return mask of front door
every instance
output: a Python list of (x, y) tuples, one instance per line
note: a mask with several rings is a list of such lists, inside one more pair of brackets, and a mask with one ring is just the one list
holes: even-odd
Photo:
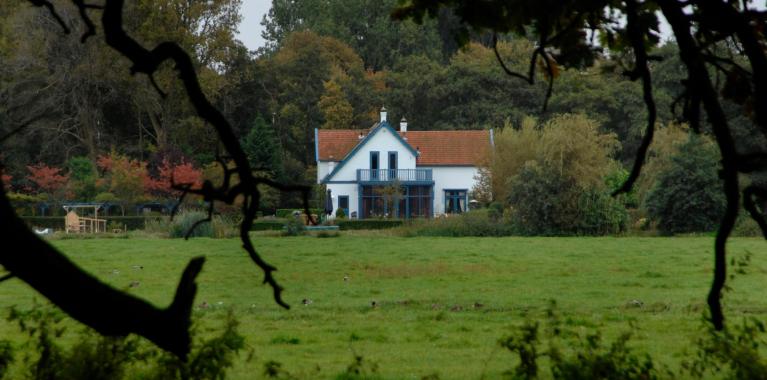
[(349, 210), (349, 197), (347, 196), (339, 196), (339, 205), (338, 207), (344, 211), (344, 216), (345, 214), (348, 219), (350, 217)]

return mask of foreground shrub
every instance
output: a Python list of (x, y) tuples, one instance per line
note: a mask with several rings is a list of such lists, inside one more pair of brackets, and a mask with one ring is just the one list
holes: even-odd
[(649, 355), (640, 356), (632, 352), (628, 345), (632, 335), (631, 331), (625, 332), (609, 345), (604, 344), (599, 330), (583, 334), (562, 324), (556, 312), (555, 303), (548, 309), (545, 329), (541, 329), (539, 323), (528, 320), (513, 334), (500, 340), (499, 344), (518, 356), (518, 364), (504, 374), (515, 379), (534, 379), (539, 377), (541, 370), (540, 359), (546, 356), (551, 377), (555, 379), (603, 379), (650, 380), (658, 378), (658, 371)]
[[(66, 335), (66, 328), (62, 327), (64, 318), (60, 312), (36, 306), (28, 311), (11, 310), (8, 320), (17, 322), (20, 329), (29, 338), (23, 345), (25, 354), (19, 364), (26, 378), (52, 380), (78, 380), (83, 379), (104, 380), (137, 379), (224, 379), (228, 370), (232, 367), (234, 357), (244, 346), (244, 339), (237, 331), (238, 324), (231, 310), (227, 315), (221, 335), (206, 339), (197, 338), (197, 327), (192, 329), (193, 345), (187, 362), (156, 348), (146, 341), (136, 337), (118, 338), (101, 336), (90, 330), (82, 330), (72, 348), (66, 349), (56, 343)], [(0, 379), (7, 365), (9, 356), (0, 342)]]
[(684, 372), (696, 378), (720, 377), (726, 379), (750, 379), (754, 380), (767, 379), (767, 361), (761, 353), (767, 345), (767, 341), (764, 340), (765, 327), (764, 323), (754, 318), (744, 319), (740, 325), (731, 323), (722, 331), (715, 330), (710, 322), (704, 320), (704, 334), (696, 341), (697, 351), (692, 360), (685, 360), (682, 364)]

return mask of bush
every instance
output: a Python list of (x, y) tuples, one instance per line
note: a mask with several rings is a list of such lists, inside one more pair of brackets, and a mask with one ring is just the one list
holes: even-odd
[(440, 217), (433, 219), (414, 220), (410, 225), (403, 226), (402, 230), (406, 236), (447, 236), (451, 237), (474, 236), (480, 237), (489, 236), (508, 236), (512, 234), (511, 226), (498, 218), (497, 210), (491, 209), (479, 209), (456, 215), (452, 215), (448, 217)]
[(763, 237), (763, 233), (757, 222), (752, 219), (749, 215), (744, 213), (739, 216), (736, 226), (732, 233), (732, 236), (743, 237)]
[(756, 318), (744, 319), (741, 325), (730, 322), (724, 330), (718, 332), (708, 321), (704, 321), (706, 333), (696, 341), (697, 353), (691, 361), (686, 360), (682, 362), (683, 371), (689, 376), (695, 378), (756, 379), (767, 379), (767, 360), (763, 357), (764, 348), (767, 344), (763, 336), (765, 332), (765, 324)]
[(240, 221), (238, 217), (230, 215), (215, 215), (212, 219), (212, 238), (230, 238), (235, 237), (239, 235), (240, 227)]
[(364, 219), (360, 220), (348, 219), (343, 220), (337, 220), (335, 225), (338, 225), (340, 230), (366, 230), (385, 229), (397, 227), (403, 225), (403, 221), (398, 219)]
[(722, 190), (722, 180), (718, 177), (719, 157), (713, 144), (695, 135), (691, 135), (688, 141), (679, 147), (679, 153), (672, 157), (670, 167), (659, 174), (658, 180), (646, 200), (646, 206), (650, 217), (657, 222), (659, 230), (666, 234), (713, 231), (717, 226), (725, 209), (726, 201)]
[(298, 218), (289, 218), (286, 223), (284, 227), (283, 234), (285, 236), (300, 236), (304, 234), (306, 229), (302, 219)]
[(191, 237), (213, 237), (213, 228), (211, 222), (204, 222), (200, 223), (191, 231), (192, 227), (198, 222), (207, 218), (208, 214), (202, 211), (183, 211), (176, 215), (175, 215), (170, 225), (169, 237), (174, 238), (180, 238)]
[(338, 208), (335, 214), (336, 218), (341, 219), (347, 218), (346, 217), (346, 215), (344, 209), (340, 208)]
[(251, 228), (251, 231), (261, 231), (278, 230), (282, 230), (286, 223), (286, 220), (255, 220)]
[(621, 200), (617, 199), (606, 193), (597, 191), (588, 191), (581, 194), (579, 200), (578, 209), (579, 213), (578, 224), (575, 232), (580, 235), (606, 235), (621, 232), (626, 230), (628, 219), (628, 213)]
[(658, 373), (649, 355), (639, 356), (633, 353), (628, 346), (633, 331), (621, 333), (611, 345), (604, 345), (600, 331), (583, 334), (579, 331), (568, 328), (560, 321), (553, 304), (547, 312), (547, 323), (542, 333), (539, 323), (528, 320), (515, 333), (500, 340), (499, 344), (518, 356), (518, 363), (514, 369), (504, 373), (509, 377), (517, 379), (537, 379), (541, 368), (540, 358), (547, 357), (551, 377), (555, 379), (624, 379), (649, 380), (658, 378)]
[(628, 215), (621, 200), (612, 197), (604, 191), (596, 188), (582, 188), (570, 178), (562, 175), (551, 166), (542, 166), (535, 162), (529, 162), (524, 166), (519, 175), (513, 178), (509, 193), (509, 203), (513, 205), (511, 220), (515, 232), (524, 235), (602, 235), (616, 233), (625, 230)]
[(512, 221), (516, 231), (524, 235), (551, 235), (562, 234), (564, 229), (572, 226), (573, 214), (573, 203), (571, 199), (575, 195), (567, 191), (575, 185), (568, 181), (564, 177), (552, 174), (552, 170), (541, 166), (535, 162), (528, 162), (522, 169), (519, 174), (512, 179), (512, 185), (509, 191), (509, 203), (513, 206)]
[[(233, 364), (233, 358), (244, 346), (244, 339), (237, 331), (238, 323), (230, 311), (226, 317), (223, 330), (220, 335), (207, 339), (197, 339), (197, 328), (192, 329), (192, 349), (186, 362), (168, 353), (147, 345), (145, 340), (134, 337), (103, 337), (88, 329), (80, 333), (74, 345), (67, 350), (56, 343), (67, 335), (62, 313), (37, 306), (28, 311), (11, 310), (8, 320), (17, 322), (20, 330), (29, 337), (24, 345), (31, 354), (25, 355), (21, 364), (26, 377), (34, 379), (76, 380), (83, 379), (189, 379), (223, 379)], [(11, 358), (0, 341), (0, 379)]]

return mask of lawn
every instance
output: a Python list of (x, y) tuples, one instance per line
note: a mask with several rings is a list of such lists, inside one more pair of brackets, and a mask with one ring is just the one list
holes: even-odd
[[(256, 245), (267, 260), (278, 267), (277, 278), (286, 289), (284, 296), (293, 308), (284, 311), (274, 304), (270, 290), (261, 284), (262, 274), (249, 260), (236, 240), (196, 239), (192, 240), (130, 239), (54, 240), (55, 245), (86, 269), (118, 288), (124, 288), (161, 306), (169, 303), (184, 265), (192, 256), (205, 255), (208, 259), (199, 280), (198, 306), (205, 302), (210, 308), (196, 308), (195, 315), (203, 326), (216, 324), (233, 307), (249, 349), (241, 354), (229, 378), (248, 379), (261, 376), (265, 361), (279, 361), (285, 370), (300, 378), (332, 378), (345, 369), (356, 354), (375, 364), (383, 378), (414, 379), (437, 373), (441, 379), (496, 378), (513, 365), (513, 355), (500, 349), (496, 341), (528, 318), (541, 318), (550, 300), (556, 300), (560, 312), (578, 329), (600, 328), (608, 340), (627, 329), (629, 320), (635, 320), (640, 329), (630, 345), (675, 370), (684, 350), (692, 350), (692, 339), (699, 331), (712, 269), (713, 238), (407, 238), (359, 234), (323, 239), (312, 237), (256, 237)], [(739, 321), (744, 316), (767, 317), (767, 300), (763, 295), (767, 259), (763, 240), (742, 238), (730, 240), (730, 255), (741, 258), (748, 252), (754, 253), (746, 274), (736, 277), (724, 301), (728, 321)], [(38, 296), (18, 279), (2, 283), (0, 310), (15, 305), (27, 309)], [(0, 335), (20, 338), (15, 326), (2, 320)], [(139, 287), (128, 288), (132, 281), (139, 281)]]

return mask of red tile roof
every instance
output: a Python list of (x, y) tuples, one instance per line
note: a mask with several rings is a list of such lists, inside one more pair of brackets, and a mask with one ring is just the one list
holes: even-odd
[(319, 160), (324, 161), (340, 161), (362, 140), (358, 137), (361, 135), (365, 136), (370, 131), (366, 130), (318, 130), (318, 145)]
[[(420, 150), (420, 156), (417, 162), (417, 166), (460, 165), (475, 165), (487, 152), (490, 147), (490, 141), (489, 130), (460, 130), (458, 131), (410, 131), (400, 134), (412, 148)], [(340, 161), (361, 141), (360, 134), (367, 135), (371, 130), (318, 130), (318, 136), (319, 160), (324, 161)]]

